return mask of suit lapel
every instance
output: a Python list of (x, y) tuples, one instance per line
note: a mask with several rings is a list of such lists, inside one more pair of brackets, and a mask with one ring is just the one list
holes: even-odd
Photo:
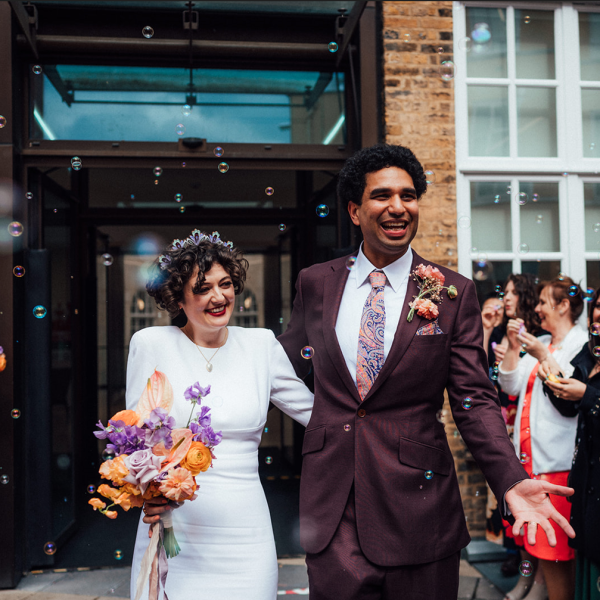
[(364, 401), (368, 400), (378, 389), (397, 366), (413, 339), (419, 327), (424, 319), (415, 313), (411, 322), (407, 321), (408, 314), (410, 309), (409, 304), (419, 292), (416, 282), (412, 276), (412, 273), (418, 264), (425, 261), (413, 251), (413, 259), (410, 272), (406, 295), (392, 346), (384, 364), (373, 385), (366, 396)]
[(343, 265), (336, 268), (332, 267), (332, 271), (323, 281), (324, 285), (323, 302), (323, 332), (325, 344), (328, 354), (340, 377), (356, 401), (360, 403), (360, 399), (357, 388), (347, 367), (335, 330), (336, 323), (342, 297), (348, 277), (349, 271)]

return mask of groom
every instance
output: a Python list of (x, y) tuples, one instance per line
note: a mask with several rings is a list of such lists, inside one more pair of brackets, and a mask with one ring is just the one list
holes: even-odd
[[(361, 228), (364, 241), (355, 260), (347, 257), (312, 266), (299, 274), (291, 320), (285, 333), (279, 339), (301, 378), (314, 368), (315, 398), (313, 413), (304, 437), (300, 500), (301, 541), (307, 553), (311, 600), (380, 600), (396, 598), (438, 600), (457, 600), (460, 551), (469, 541), (455, 470), (443, 425), (436, 417), (447, 391), (456, 425), (508, 516), (515, 517), (514, 532), (526, 523), (528, 538), (534, 543), (538, 524), (555, 545), (555, 534), (550, 517), (573, 538), (573, 529), (551, 504), (546, 493), (570, 495), (572, 490), (528, 478), (508, 438), (495, 391), (488, 378), (479, 307), (472, 281), (437, 264), (427, 271), (442, 288), (436, 302), (416, 302), (413, 318), (409, 319), (410, 304), (421, 291), (413, 274), (420, 264), (419, 274), (431, 264), (409, 247), (418, 229), (419, 201), (427, 186), (422, 166), (411, 151), (403, 146), (379, 145), (359, 151), (347, 161), (339, 175), (338, 195), (347, 206), (353, 223)], [(312, 360), (305, 360), (300, 351), (308, 345), (314, 349)]]

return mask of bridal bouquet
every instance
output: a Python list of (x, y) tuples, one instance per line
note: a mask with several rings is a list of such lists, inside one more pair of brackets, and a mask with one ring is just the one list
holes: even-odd
[[(103, 462), (99, 470), (100, 475), (111, 483), (99, 485), (97, 492), (110, 501), (109, 505), (97, 497), (89, 501), (93, 508), (113, 520), (119, 514), (111, 508), (119, 506), (127, 512), (132, 506), (141, 507), (145, 500), (161, 495), (177, 503), (195, 499), (198, 486), (195, 477), (212, 466), (214, 456), (212, 449), (222, 441), (222, 433), (214, 431), (211, 426), (210, 407), (204, 406), (193, 416), (194, 410), (210, 392), (210, 386), (204, 388), (197, 382), (185, 390), (184, 397), (192, 406), (187, 425), (183, 428), (175, 428), (175, 418), (168, 416), (173, 404), (173, 389), (165, 374), (155, 370), (149, 379), (135, 410), (120, 411), (111, 418), (106, 427), (98, 421), (99, 430), (94, 435), (109, 442), (102, 456), (113, 457)], [(152, 539), (143, 560), (138, 581), (138, 598), (148, 575), (158, 592), (159, 581), (165, 584), (167, 571), (166, 559), (178, 555), (180, 548), (174, 534), (171, 511), (166, 511), (157, 525), (152, 525)]]

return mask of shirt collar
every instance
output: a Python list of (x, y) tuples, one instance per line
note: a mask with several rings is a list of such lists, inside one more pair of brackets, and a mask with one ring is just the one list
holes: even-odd
[[(386, 276), (389, 284), (395, 292), (399, 291), (401, 285), (408, 279), (413, 259), (413, 254), (410, 245), (407, 251), (404, 255), (382, 269)], [(361, 245), (355, 265), (351, 272), (354, 276), (357, 289), (366, 282), (371, 272), (378, 269), (374, 266), (364, 254)]]

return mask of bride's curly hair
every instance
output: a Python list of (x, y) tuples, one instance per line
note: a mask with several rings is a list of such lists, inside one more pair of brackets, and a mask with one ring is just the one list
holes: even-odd
[(195, 267), (199, 269), (193, 291), (198, 293), (207, 273), (215, 263), (221, 265), (232, 279), (235, 295), (240, 294), (243, 290), (249, 263), (232, 243), (222, 240), (217, 232), (207, 236), (196, 230), (184, 241), (176, 240), (166, 249), (165, 253), (156, 259), (150, 271), (151, 275), (146, 285), (147, 292), (155, 301), (159, 310), (166, 310), (171, 318), (175, 318), (181, 311), (179, 304), (183, 298), (184, 287), (193, 275)]

